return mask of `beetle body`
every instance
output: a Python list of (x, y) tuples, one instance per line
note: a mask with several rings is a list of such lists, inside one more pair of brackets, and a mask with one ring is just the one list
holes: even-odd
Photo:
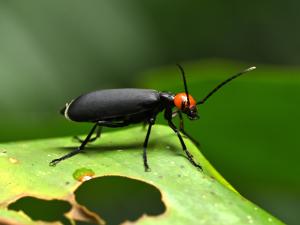
[[(148, 128), (143, 146), (143, 159), (145, 171), (148, 171), (147, 152), (146, 152), (152, 126), (154, 125), (157, 114), (164, 111), (164, 117), (168, 123), (169, 127), (176, 133), (183, 149), (189, 161), (196, 167), (201, 169), (200, 165), (194, 161), (193, 157), (187, 149), (183, 139), (180, 133), (182, 133), (198, 146), (198, 142), (187, 133), (184, 129), (182, 114), (185, 114), (191, 120), (199, 119), (197, 105), (205, 103), (208, 98), (227, 83), (246, 72), (253, 70), (255, 67), (249, 68), (231, 77), (224, 81), (215, 88), (205, 97), (200, 101), (196, 102), (192, 96), (188, 92), (184, 71), (180, 64), (178, 66), (182, 74), (185, 92), (175, 94), (167, 92), (161, 92), (149, 89), (136, 89), (132, 88), (122, 89), (111, 89), (95, 91), (82, 95), (68, 103), (60, 112), (69, 120), (77, 122), (89, 122), (94, 124), (90, 132), (84, 140), (77, 139), (82, 143), (79, 147), (71, 152), (57, 159), (51, 160), (50, 165), (54, 166), (61, 161), (71, 157), (81, 152), (89, 142), (95, 141), (100, 136), (102, 127), (122, 127), (142, 122), (148, 124)], [(179, 115), (180, 124), (178, 129), (172, 121), (172, 117)], [(93, 133), (97, 130), (96, 137), (92, 137)]]
[[(60, 111), (68, 119), (78, 122), (91, 122), (106, 121), (131, 123), (137, 123), (145, 121), (152, 116), (163, 110), (165, 101), (161, 101), (164, 99), (164, 95), (155, 90), (145, 89), (137, 89), (130, 88), (126, 89), (110, 89), (91, 92), (80, 96), (69, 103), (65, 105), (67, 106)], [(170, 96), (171, 100), (172, 96)]]

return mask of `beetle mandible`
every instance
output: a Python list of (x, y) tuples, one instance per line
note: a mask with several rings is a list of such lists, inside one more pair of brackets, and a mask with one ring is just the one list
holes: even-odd
[[(199, 118), (197, 109), (197, 105), (204, 104), (206, 100), (223, 86), (234, 79), (247, 72), (254, 70), (257, 67), (251, 67), (230, 77), (218, 85), (201, 100), (196, 102), (193, 97), (189, 94), (185, 74), (181, 65), (177, 64), (182, 76), (185, 92), (175, 94), (168, 92), (164, 92), (148, 89), (136, 89), (132, 88), (122, 89), (112, 89), (100, 90), (81, 95), (67, 104), (60, 112), (68, 119), (77, 122), (90, 122), (94, 124), (89, 133), (84, 140), (77, 139), (81, 142), (80, 146), (69, 153), (57, 159), (51, 160), (50, 165), (54, 166), (61, 161), (71, 157), (81, 152), (89, 142), (93, 142), (100, 137), (102, 127), (112, 127), (110, 128), (123, 127), (142, 122), (148, 124), (148, 128), (143, 146), (143, 160), (145, 171), (149, 170), (147, 155), (147, 148), (152, 126), (154, 125), (157, 114), (164, 111), (164, 117), (167, 121), (169, 126), (177, 135), (183, 149), (189, 161), (196, 167), (202, 170), (202, 167), (194, 161), (192, 154), (187, 149), (181, 134), (182, 133), (198, 146), (200, 144), (184, 130), (183, 119), (182, 114), (186, 114), (190, 120), (195, 120)], [(179, 116), (180, 123), (179, 130), (171, 119), (177, 115)], [(96, 136), (92, 138), (92, 134), (96, 131)]]

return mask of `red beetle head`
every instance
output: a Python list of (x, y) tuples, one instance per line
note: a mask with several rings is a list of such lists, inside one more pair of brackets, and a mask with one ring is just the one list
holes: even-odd
[(189, 119), (194, 120), (199, 118), (198, 114), (197, 113), (196, 101), (194, 99), (191, 95), (188, 95), (188, 98), (186, 93), (179, 93), (175, 95), (174, 100), (174, 104), (179, 110), (188, 115)]

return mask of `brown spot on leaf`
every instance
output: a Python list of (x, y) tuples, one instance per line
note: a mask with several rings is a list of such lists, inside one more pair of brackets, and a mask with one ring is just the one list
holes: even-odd
[(18, 222), (14, 220), (2, 218), (0, 218), (0, 224), (3, 225), (23, 225), (23, 224)]
[(81, 182), (83, 182), (91, 179), (95, 174), (95, 172), (91, 169), (83, 167), (84, 168), (77, 169), (73, 174), (73, 178)]

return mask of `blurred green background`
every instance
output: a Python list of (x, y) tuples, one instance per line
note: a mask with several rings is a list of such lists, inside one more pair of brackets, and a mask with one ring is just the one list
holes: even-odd
[(182, 91), (182, 85), (178, 69), (174, 66), (175, 62), (181, 62), (187, 73), (190, 91), (197, 100), (202, 97), (219, 82), (231, 75), (249, 66), (256, 65), (259, 69), (235, 81), (219, 92), (199, 109), (201, 119), (196, 122), (187, 122), (187, 129), (202, 143), (202, 151), (212, 163), (243, 195), (274, 214), (289, 224), (298, 224), (300, 205), (300, 169), (299, 165), (300, 151), (299, 135), (300, 119), (300, 31), (299, 27), (300, 15), (300, 2), (295, 0), (279, 1), (181, 1), (177, 0), (153, 1), (128, 0), (96, 1), (62, 0), (46, 1), (30, 0), (26, 1), (2, 0), (0, 4), (0, 83), (1, 123), (0, 142), (79, 134), (87, 132), (90, 125), (70, 123), (58, 114), (58, 110), (68, 101), (82, 93), (103, 88), (132, 87), (143, 87), (161, 90)]

